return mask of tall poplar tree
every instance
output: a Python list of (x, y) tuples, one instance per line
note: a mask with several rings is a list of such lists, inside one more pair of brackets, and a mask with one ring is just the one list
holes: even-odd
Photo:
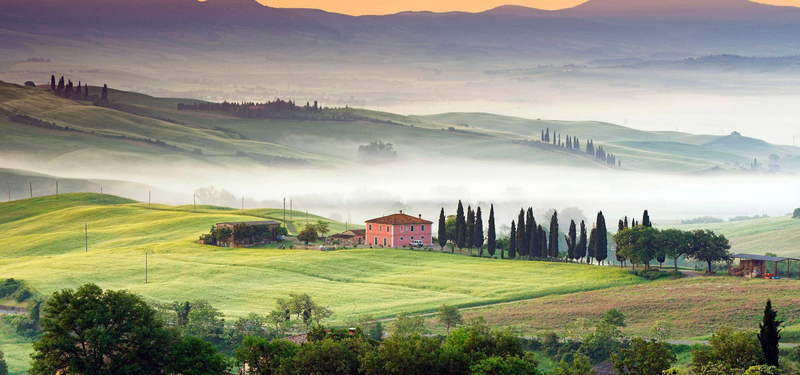
[(571, 260), (576, 259), (575, 252), (577, 244), (577, 230), (575, 221), (571, 220), (567, 239), (568, 239), (567, 243), (568, 247), (568, 259)]
[(465, 215), (462, 203), (459, 199), (456, 217), (456, 245), (460, 251), (465, 247), (466, 243), (466, 222)]
[(479, 248), (480, 257), (483, 253), (484, 238), (484, 234), (482, 218), (481, 208), (477, 207), (475, 218), (475, 225), (474, 238), (473, 242), (475, 246)]
[(597, 237), (595, 251), (595, 257), (597, 260), (599, 265), (608, 258), (608, 250), (607, 229), (605, 219), (601, 210), (597, 215)]
[(558, 258), (559, 248), (558, 246), (559, 242), (559, 230), (557, 212), (554, 210), (550, 223), (549, 241), (549, 257), (554, 258)]
[(440, 213), (438, 225), (438, 243), (440, 246), (442, 251), (447, 242), (446, 219), (446, 217), (444, 213), (444, 209), (442, 208)]
[(652, 227), (652, 223), (651, 223), (649, 215), (648, 210), (644, 210), (643, 217), (643, 221), (642, 219), (641, 225), (645, 227)]
[(518, 216), (517, 227), (517, 233), (516, 240), (517, 244), (516, 248), (520, 259), (523, 259), (527, 254), (528, 247), (527, 242), (528, 237), (526, 233), (525, 214), (524, 209), (521, 208)]
[(509, 246), (508, 253), (509, 259), (514, 259), (516, 256), (516, 234), (517, 236), (516, 224), (513, 220), (511, 226), (511, 232), (509, 242)]
[(487, 238), (487, 250), (490, 256), (490, 257), (494, 257), (496, 248), (496, 241), (495, 222), (493, 204), (490, 207), (490, 212), (488, 224), (489, 225), (488, 229)]
[(584, 221), (581, 221), (580, 226), (580, 233), (577, 245), (575, 252), (576, 259), (581, 259), (587, 256), (587, 243), (588, 245), (586, 226)]

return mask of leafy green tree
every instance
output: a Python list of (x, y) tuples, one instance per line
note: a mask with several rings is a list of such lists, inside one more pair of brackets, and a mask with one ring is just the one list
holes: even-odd
[(548, 255), (552, 258), (557, 258), (559, 253), (559, 229), (557, 213), (554, 209), (551, 219), (550, 223), (549, 240), (549, 251)]
[(596, 221), (597, 237), (594, 256), (599, 265), (608, 258), (608, 243), (607, 239), (608, 233), (604, 216), (602, 211), (598, 212)]
[(217, 375), (223, 373), (227, 367), (227, 358), (216, 350), (212, 344), (195, 337), (187, 336), (180, 339), (169, 347), (167, 373), (189, 375)]
[(438, 243), (442, 251), (448, 240), (447, 232), (446, 223), (446, 218), (444, 213), (444, 209), (442, 208), (439, 216), (438, 227)]
[(786, 373), (776, 366), (766, 365), (760, 365), (758, 366), (753, 366), (749, 368), (745, 371), (743, 375), (785, 375)]
[(627, 327), (624, 321), (625, 317), (624, 314), (620, 313), (617, 309), (612, 308), (604, 313), (601, 319), (602, 322), (607, 323), (613, 326), (618, 327)]
[(677, 271), (677, 266), (678, 260), (681, 256), (685, 256), (690, 250), (689, 246), (690, 240), (686, 232), (675, 229), (667, 229), (659, 232), (660, 242), (663, 247), (663, 254), (674, 261), (674, 270)]
[(451, 244), (451, 253), (454, 253), (455, 243), (456, 245), (458, 235), (457, 232), (457, 221), (455, 215), (449, 215), (446, 220), (446, 229), (448, 242), (449, 240)]
[(760, 344), (754, 332), (734, 331), (729, 327), (723, 327), (716, 331), (709, 341), (710, 346), (698, 348), (692, 351), (693, 356), (691, 366), (693, 373), (698, 374), (741, 374), (749, 368), (760, 364), (764, 359)]
[(483, 253), (484, 239), (484, 232), (483, 225), (481, 208), (479, 206), (476, 212), (474, 237), (473, 242), (475, 246), (479, 248), (480, 252), (479, 254), (482, 258)]
[(525, 217), (525, 213), (523, 209), (520, 209), (520, 212), (518, 216), (516, 236), (516, 250), (521, 260), (527, 255), (528, 246), (527, 242)]
[(617, 250), (619, 252), (634, 265), (640, 264), (649, 269), (649, 263), (655, 256), (656, 252), (661, 246), (661, 240), (658, 229), (642, 226), (636, 226), (634, 227), (625, 229), (614, 236), (615, 241), (619, 247)]
[(466, 245), (467, 227), (466, 223), (466, 219), (462, 203), (459, 199), (456, 217), (456, 244), (460, 252)]
[(585, 337), (579, 349), (579, 353), (587, 356), (595, 363), (603, 362), (609, 359), (612, 353), (617, 352), (622, 347), (623, 343), (621, 342), (622, 334), (616, 326), (605, 322), (601, 322), (596, 325), (594, 330)]
[(531, 355), (521, 356), (500, 357), (496, 356), (485, 358), (470, 368), (472, 375), (541, 375), (542, 373), (537, 369), (538, 364)]
[(322, 306), (315, 302), (309, 294), (304, 294), (289, 293), (289, 299), (278, 299), (277, 302), (279, 309), (285, 311), (288, 315), (293, 316), (305, 326), (310, 327), (312, 323), (320, 324), (321, 321), (329, 318), (332, 314), (328, 307)]
[(394, 322), (392, 322), (389, 328), (389, 332), (392, 337), (406, 337), (426, 334), (428, 330), (425, 326), (423, 316), (412, 316), (407, 313), (401, 313), (396, 318)]
[(247, 375), (278, 375), (281, 368), (281, 364), (293, 358), (299, 348), (299, 346), (290, 341), (282, 340), (271, 340), (264, 338), (248, 336), (243, 341), (240, 347), (236, 350), (234, 358), (239, 366), (247, 364), (248, 368)]
[(652, 336), (653, 337), (658, 340), (666, 340), (670, 339), (673, 335), (674, 329), (673, 324), (669, 321), (658, 320), (660, 321), (656, 321), (649, 331)]
[(764, 357), (763, 365), (779, 367), (779, 342), (781, 338), (779, 326), (783, 323), (777, 317), (777, 313), (772, 307), (771, 299), (768, 299), (765, 306), (763, 319), (759, 326), (760, 331), (757, 335)]
[(508, 255), (509, 259), (513, 259), (516, 257), (517, 235), (516, 223), (512, 220), (511, 229), (511, 230), (509, 242)]
[(448, 334), (450, 333), (451, 328), (463, 323), (463, 318), (461, 313), (457, 307), (443, 304), (439, 308), (437, 314), (437, 318), (440, 324), (444, 325)]
[(496, 249), (496, 238), (495, 219), (494, 214), (493, 203), (490, 208), (490, 212), (488, 225), (489, 225), (488, 229), (487, 238), (487, 252), (489, 253), (490, 257), (494, 257)]
[(316, 225), (312, 224), (308, 224), (298, 233), (297, 238), (298, 240), (307, 244), (311, 242), (314, 242), (318, 240), (319, 236)]
[(234, 324), (234, 330), (237, 335), (242, 338), (248, 336), (264, 337), (266, 333), (264, 326), (267, 322), (265, 318), (255, 313), (251, 313), (244, 317), (240, 317)]
[(575, 253), (575, 259), (581, 259), (587, 256), (587, 244), (588, 246), (586, 226), (584, 221), (581, 221), (580, 226), (580, 235), (576, 246)]
[(712, 269), (712, 262), (727, 261), (731, 255), (729, 251), (731, 247), (729, 242), (724, 235), (718, 235), (709, 230), (702, 230), (698, 229), (691, 232), (689, 246), (689, 251), (687, 258), (706, 262), (708, 267), (709, 273)]
[(327, 337), (320, 341), (310, 341), (299, 348), (293, 357), (283, 362), (281, 373), (287, 375), (314, 375), (318, 374), (333, 375), (359, 375), (361, 364), (360, 357), (369, 352), (370, 346), (363, 339), (356, 337), (349, 337), (342, 340), (337, 340), (331, 337)]
[(571, 364), (564, 361), (560, 361), (554, 370), (553, 375), (597, 375), (597, 373), (594, 369), (589, 358), (579, 353), (576, 353), (573, 358), (573, 363)]
[(126, 291), (104, 291), (93, 284), (86, 284), (76, 290), (68, 289), (55, 293), (46, 301), (40, 322), (41, 338), (34, 343), (30, 373), (34, 375), (50, 375), (58, 373), (83, 374), (154, 374), (161, 374), (166, 363), (165, 348), (169, 347), (170, 335), (157, 318), (155, 312), (139, 297)]
[(653, 340), (648, 342), (640, 337), (634, 337), (630, 343), (630, 347), (620, 349), (619, 353), (612, 354), (611, 359), (615, 369), (619, 374), (646, 375), (660, 374), (670, 368), (672, 364), (676, 361), (676, 357), (670, 349), (669, 344)]
[(362, 369), (365, 375), (418, 375), (445, 374), (445, 368), (447, 364), (442, 361), (443, 355), (439, 338), (430, 337), (412, 336), (408, 337), (392, 336), (375, 350), (366, 353), (362, 361)]
[(222, 312), (212, 306), (208, 301), (202, 300), (197, 300), (192, 302), (190, 311), (189, 311), (187, 324), (184, 328), (186, 334), (197, 337), (205, 341), (208, 341), (216, 345), (223, 345), (225, 329), (224, 330), (225, 321)]

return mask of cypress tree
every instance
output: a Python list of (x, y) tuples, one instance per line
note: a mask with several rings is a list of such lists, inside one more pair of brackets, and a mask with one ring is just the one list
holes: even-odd
[(87, 99), (89, 98), (89, 93), (88, 84), (84, 84), (84, 98)]
[[(615, 254), (616, 261), (620, 263), (620, 267), (623, 267), (623, 265), (626, 259), (624, 256), (622, 256), (619, 250), (619, 244), (617, 244)], [(626, 228), (626, 224), (621, 218), (618, 223), (618, 231), (617, 233), (621, 232)], [(627, 216), (626, 219), (627, 221)]]
[(466, 246), (470, 251), (470, 255), (472, 255), (472, 249), (474, 245), (475, 227), (475, 216), (474, 212), (471, 208), (471, 206), (468, 206), (467, 215), (467, 227), (466, 242)]
[(571, 260), (576, 259), (576, 252), (575, 252), (577, 244), (577, 232), (576, 223), (571, 219), (567, 240), (568, 239), (567, 243), (568, 247), (568, 259)]
[(628, 218), (626, 215), (624, 218), (624, 227), (622, 228), (629, 228), (629, 225)]
[(549, 241), (549, 257), (553, 258), (557, 258), (559, 253), (559, 246), (558, 248), (559, 240), (559, 231), (557, 213), (555, 209), (551, 218), (550, 226)]
[(549, 143), (550, 141), (550, 136), (549, 127), (548, 127), (545, 134), (545, 142)]
[(541, 141), (543, 142), (545, 141), (544, 130), (542, 130), (541, 133)]
[(496, 246), (495, 220), (494, 216), (493, 203), (490, 208), (490, 213), (488, 225), (489, 225), (488, 229), (487, 238), (487, 250), (490, 256), (494, 257)]
[(777, 317), (777, 313), (772, 307), (771, 299), (768, 299), (765, 306), (763, 319), (759, 326), (760, 331), (757, 336), (761, 346), (764, 357), (763, 365), (779, 367), (779, 341), (781, 337), (779, 326), (783, 323)]
[(597, 260), (599, 265), (608, 258), (607, 228), (603, 213), (600, 211), (597, 215), (597, 238), (595, 250), (595, 257)]
[(540, 245), (539, 233), (538, 228), (532, 208), (529, 208), (530, 222), (528, 226), (529, 246), (529, 258), (531, 259), (540, 256), (541, 252)]
[(516, 240), (517, 244), (516, 249), (521, 260), (527, 255), (528, 245), (527, 241), (528, 237), (526, 230), (525, 211), (521, 208), (518, 216), (517, 227), (517, 233)]
[(595, 257), (595, 254), (597, 242), (597, 229), (595, 226), (590, 232), (588, 249), (587, 250), (588, 254), (587, 255), (587, 264), (591, 264), (592, 259)]
[(465, 247), (466, 243), (466, 234), (467, 230), (466, 225), (466, 221), (463, 206), (461, 201), (459, 200), (456, 217), (456, 245), (460, 251)]
[(511, 228), (511, 232), (510, 236), (508, 253), (509, 259), (514, 259), (516, 255), (516, 236), (517, 234), (516, 225), (514, 221), (512, 221)]
[(586, 226), (584, 221), (581, 221), (580, 226), (580, 234), (575, 252), (576, 259), (581, 259), (587, 256), (587, 245), (588, 244)]
[(643, 219), (641, 225), (645, 227), (652, 227), (652, 224), (650, 220), (648, 210), (644, 210), (643, 217)]
[(52, 91), (56, 91), (56, 85), (55, 76), (53, 75), (51, 75), (51, 89)]
[(440, 212), (438, 224), (438, 243), (440, 246), (442, 251), (447, 242), (446, 219), (443, 207)]
[(473, 242), (475, 246), (479, 248), (479, 251), (481, 258), (483, 254), (484, 236), (481, 208), (479, 206), (476, 212), (475, 221), (475, 225), (474, 238)]
[(59, 95), (61, 94), (65, 87), (65, 83), (63, 75), (58, 82), (57, 91)]
[(529, 259), (530, 259), (536, 254), (531, 251), (532, 247), (531, 240), (533, 238), (536, 227), (532, 208), (529, 207), (526, 213), (525, 239), (525, 252)]
[(539, 228), (539, 235), (540, 243), (539, 245), (541, 249), (542, 257), (543, 258), (547, 258), (548, 256), (548, 251), (547, 234), (544, 228), (540, 225)]
[(80, 80), (77, 86), (76, 94), (78, 95), (82, 95), (82, 86)]
[(108, 91), (107, 84), (104, 84), (101, 95), (101, 100), (108, 100)]

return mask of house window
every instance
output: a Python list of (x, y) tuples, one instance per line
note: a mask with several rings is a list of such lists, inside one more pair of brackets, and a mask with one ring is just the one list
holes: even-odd
[(425, 225), (423, 225), (425, 224), (421, 225), (421, 231), (423, 231), (424, 233), (425, 229)]
[(378, 237), (374, 237), (374, 244), (377, 245), (378, 245)]
[(414, 240), (414, 236), (411, 236), (411, 240)]
[(401, 236), (400, 239), (402, 241), (405, 239)]
[(383, 228), (382, 226), (379, 226), (379, 232), (382, 232)]
[(372, 226), (371, 223), (369, 226), (369, 230), (372, 230)]
[(422, 237), (420, 238), (424, 240), (426, 238), (424, 236), (420, 236)]
[(383, 240), (383, 246), (387, 246), (387, 240), (385, 237)]
[(411, 228), (411, 232), (414, 232), (414, 227), (412, 224)]
[(403, 232), (405, 227), (403, 226), (400, 227), (401, 231), (402, 232)]

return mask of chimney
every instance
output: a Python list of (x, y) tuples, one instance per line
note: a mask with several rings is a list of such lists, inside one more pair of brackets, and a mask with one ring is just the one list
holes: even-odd
[(398, 211), (401, 213), (399, 214), (403, 214), (403, 210)]
[(421, 219), (422, 215), (420, 213), (418, 217)]
[(356, 332), (356, 328), (349, 328), (349, 334), (350, 336), (354, 336)]

